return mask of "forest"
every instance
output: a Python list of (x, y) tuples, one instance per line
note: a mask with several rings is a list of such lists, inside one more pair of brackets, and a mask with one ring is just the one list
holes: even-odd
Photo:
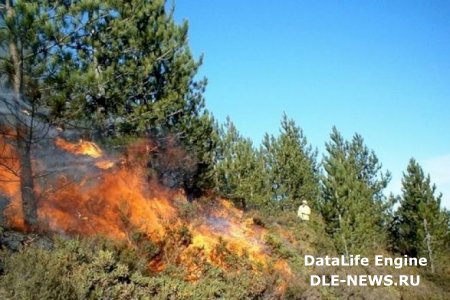
[[(450, 212), (441, 206), (442, 195), (417, 161), (411, 158), (403, 173), (401, 193), (397, 195), (385, 192), (392, 176), (359, 133), (347, 140), (336, 127), (331, 128), (323, 155), (309, 142), (300, 125), (286, 114), (281, 116), (278, 135), (266, 134), (262, 141), (254, 141), (242, 135), (231, 119), (221, 125), (208, 110), (204, 95), (208, 80), (198, 76), (203, 60), (193, 56), (188, 41), (188, 23), (174, 21), (174, 7), (162, 0), (55, 0), (3, 0), (0, 7), (0, 299), (450, 299)], [(310, 275), (349, 274), (412, 274), (421, 276), (420, 287), (374, 286), (368, 287), (348, 286), (330, 287), (310, 285)], [(305, 255), (324, 256), (352, 255), (427, 258), (427, 266), (402, 268), (361, 266), (350, 269), (337, 266), (305, 267)], [(309, 221), (300, 221), (296, 210), (305, 199), (312, 211)]]

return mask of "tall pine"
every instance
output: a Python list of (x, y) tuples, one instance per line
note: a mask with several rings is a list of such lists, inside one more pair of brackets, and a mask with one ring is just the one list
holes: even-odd
[(195, 77), (202, 61), (193, 59), (188, 43), (188, 25), (186, 21), (179, 25), (174, 21), (172, 9), (167, 9), (165, 1), (161, 0), (151, 1), (145, 0), (119, 1), (115, 0), (99, 1), (81, 1), (78, 6), (73, 5), (71, 13), (59, 27), (61, 31), (81, 28), (71, 36), (70, 42), (53, 49), (58, 55), (52, 65), (52, 73), (46, 80), (52, 88), (48, 96), (51, 104), (53, 114), (61, 119), (61, 125), (67, 126), (67, 119), (75, 120), (80, 127), (92, 128), (94, 135), (125, 133), (163, 134), (167, 132), (177, 132), (182, 140), (193, 127), (202, 127), (197, 124), (193, 124), (192, 119), (202, 119), (204, 104), (203, 93), (206, 83), (205, 79), (197, 80)]
[(216, 186), (220, 194), (232, 200), (238, 205), (243, 207), (244, 209), (253, 207), (267, 207), (268, 203), (266, 178), (267, 179), (266, 173), (264, 167), (264, 163), (260, 154), (253, 146), (251, 140), (242, 137), (231, 120), (228, 118), (220, 132), (220, 140), (216, 166)]
[(288, 210), (295, 211), (301, 203), (302, 199), (308, 200), (312, 206), (316, 206), (319, 195), (319, 186), (318, 169), (316, 160), (317, 152), (312, 149), (307, 140), (300, 127), (297, 126), (293, 120), (288, 118), (286, 114), (284, 114), (281, 121), (281, 128), (279, 136), (276, 137), (267, 135), (264, 138), (261, 150), (265, 161), (265, 165), (266, 169), (269, 174), (269, 182), (271, 190), (271, 200), (283, 210)]
[(445, 245), (449, 232), (449, 223), (448, 214), (440, 209), (442, 194), (436, 195), (436, 186), (431, 183), (429, 175), (425, 176), (424, 171), (416, 160), (411, 159), (403, 176), (402, 183), (402, 194), (400, 198), (400, 205), (396, 211), (394, 221), (395, 249), (401, 253), (416, 257), (427, 257), (431, 271), (434, 272), (437, 260), (442, 257), (445, 251)]
[[(32, 121), (40, 108), (44, 119), (63, 128), (81, 129), (95, 137), (126, 135), (148, 135), (157, 139), (171, 136), (184, 148), (195, 162), (195, 167), (187, 174), (183, 174), (183, 185), (189, 194), (198, 195), (201, 190), (212, 187), (214, 154), (217, 140), (213, 119), (204, 108), (203, 94), (207, 79), (195, 79), (202, 60), (193, 59), (188, 43), (188, 22), (177, 24), (173, 17), (173, 9), (167, 8), (164, 0), (148, 1), (87, 0), (51, 1), (6, 0), (1, 7), (1, 47), (7, 51), (1, 51), (2, 84), (6, 83), (13, 94), (18, 137), (16, 142), (21, 164), (20, 180), (26, 221), (32, 225), (37, 219), (31, 160), (32, 146), (36, 137)], [(23, 106), (31, 117), (22, 117)]]
[(86, 0), (72, 2), (66, 18), (57, 24), (61, 34), (68, 31), (73, 31), (68, 41), (53, 48), (56, 57), (49, 63), (50, 72), (45, 81), (48, 88), (47, 98), (51, 109), (53, 119), (62, 127), (83, 129), (94, 138), (116, 137), (126, 135), (146, 135), (156, 140), (163, 140), (169, 137), (182, 146), (195, 162), (195, 166), (188, 172), (179, 176), (184, 178), (182, 183), (189, 195), (198, 195), (202, 189), (211, 188), (213, 180), (213, 165), (217, 136), (212, 116), (205, 110), (203, 94), (206, 84), (206, 79), (197, 79), (196, 76), (203, 59), (196, 60), (192, 55), (188, 43), (188, 22), (176, 23), (173, 16), (173, 9), (168, 8), (164, 0), (149, 1), (136, 0), (126, 1), (108, 0), (104, 1)]
[(381, 172), (382, 166), (374, 152), (369, 150), (360, 135), (356, 134), (351, 141), (346, 141), (334, 126), (330, 136), (331, 141), (325, 144), (327, 153), (323, 159), (324, 175), (322, 181), (322, 189), (323, 193), (321, 207), (322, 213), (326, 222), (328, 232), (333, 238), (339, 252), (348, 255), (352, 253), (359, 253), (367, 249), (372, 249), (376, 246), (383, 245), (385, 238), (384, 232), (385, 211), (389, 207), (382, 192), (389, 181), (390, 174)]
[[(3, 50), (0, 54), (0, 67), (3, 86), (8, 89), (10, 93), (2, 93), (0, 104), (2, 108), (0, 118), (0, 126), (6, 127), (6, 132), (14, 131), (14, 138), (6, 136), (15, 147), (20, 168), (17, 172), (10, 169), (19, 179), (25, 224), (33, 230), (37, 222), (37, 208), (34, 184), (32, 160), (33, 145), (43, 137), (41, 119), (46, 119), (45, 115), (42, 115), (45, 89), (43, 82), (49, 73), (49, 63), (54, 56), (53, 48), (58, 44), (62, 44), (64, 40), (63, 36), (58, 34), (53, 25), (58, 20), (63, 19), (67, 11), (67, 7), (54, 1), (4, 0), (0, 6), (0, 45)], [(65, 32), (66, 38), (69, 33)]]

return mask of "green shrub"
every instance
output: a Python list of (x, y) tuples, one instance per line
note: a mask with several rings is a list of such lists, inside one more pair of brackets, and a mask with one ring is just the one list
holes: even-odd
[[(268, 290), (268, 284), (263, 275), (253, 272), (249, 266), (248, 260), (244, 257), (238, 257), (228, 251), (225, 244), (221, 244), (222, 249), (218, 249), (231, 267), (229, 271), (225, 271), (202, 260), (193, 252), (191, 259), (202, 268), (202, 276), (196, 281), (189, 281), (185, 279), (186, 272), (185, 267), (176, 263), (167, 265), (164, 272), (157, 274), (148, 274), (148, 264), (139, 263), (141, 250), (122, 243), (117, 243), (100, 238), (72, 239), (66, 240), (56, 239), (53, 250), (46, 250), (33, 246), (26, 247), (20, 252), (12, 252), (5, 250), (1, 252), (4, 273), (0, 278), (0, 295), (2, 299), (165, 299), (211, 299), (215, 298), (238, 299), (251, 299), (258, 298)], [(185, 239), (190, 233), (181, 227), (178, 238)]]

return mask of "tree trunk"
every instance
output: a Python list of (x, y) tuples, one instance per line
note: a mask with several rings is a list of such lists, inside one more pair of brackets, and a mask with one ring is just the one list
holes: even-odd
[[(23, 93), (23, 58), (15, 37), (11, 37), (9, 41), (9, 50), (14, 70), (11, 81), (14, 92), (15, 114), (14, 118), (15, 122), (16, 138), (17, 150), (20, 163), (20, 186), (24, 219), (25, 223), (29, 229), (34, 230), (37, 223), (37, 208), (36, 199), (34, 191), (34, 187), (31, 156), (32, 124), (28, 125), (27, 116), (22, 112), (21, 97)], [(6, 0), (5, 5), (8, 17), (14, 17), (14, 10), (10, 0)]]
[(427, 219), (424, 219), (423, 222), (425, 233), (425, 241), (427, 246), (427, 250), (430, 263), (431, 271), (433, 273), (435, 273), (435, 269), (434, 262), (433, 252), (431, 244), (431, 235), (428, 229)]
[(18, 147), (18, 151), (21, 169), (20, 170), (20, 185), (22, 202), (22, 206), (24, 215), (24, 219), (25, 223), (29, 229), (34, 230), (37, 223), (37, 206), (36, 199), (34, 191), (34, 182), (32, 174), (32, 168), (31, 157), (30, 152), (31, 148), (28, 142), (18, 138), (17, 143)]
[(339, 212), (338, 218), (339, 222), (340, 232), (343, 242), (345, 254), (345, 256), (348, 260), (349, 256), (349, 253), (348, 248), (347, 241), (343, 232), (342, 231), (342, 218), (340, 213)]
[[(22, 62), (15, 37), (10, 37), (9, 44), (9, 50), (13, 64), (14, 72), (12, 76), (12, 84), (15, 94), (19, 94), (22, 90)], [(7, 17), (10, 18), (14, 17), (14, 8), (12, 7), (11, 0), (6, 0), (5, 6), (7, 13)]]

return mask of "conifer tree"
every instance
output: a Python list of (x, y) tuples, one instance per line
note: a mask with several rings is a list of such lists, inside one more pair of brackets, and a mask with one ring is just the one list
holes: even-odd
[(381, 172), (382, 167), (373, 151), (368, 149), (360, 135), (356, 134), (350, 142), (345, 140), (334, 126), (330, 136), (331, 140), (326, 146), (327, 155), (323, 159), (324, 176), (322, 180), (323, 192), (321, 210), (326, 222), (328, 232), (333, 237), (338, 251), (345, 254), (361, 251), (372, 248), (376, 245), (384, 243), (383, 229), (385, 217), (384, 215), (388, 205), (383, 196), (382, 191), (386, 186), (390, 178), (390, 174)]
[(63, 127), (70, 125), (88, 130), (95, 138), (114, 137), (120, 135), (148, 135), (154, 139), (165, 139), (170, 135), (187, 151), (196, 164), (192, 171), (180, 175), (185, 178), (183, 184), (190, 195), (199, 194), (200, 189), (211, 188), (214, 154), (217, 141), (213, 119), (204, 108), (203, 94), (206, 84), (206, 79), (197, 80), (195, 77), (202, 62), (201, 58), (197, 61), (193, 58), (188, 43), (188, 25), (186, 21), (179, 25), (173, 19), (173, 9), (167, 9), (165, 1), (161, 0), (153, 1), (143, 0), (121, 1), (114, 0), (100, 1), (91, 0), (72, 3), (70, 13), (63, 24), (58, 25), (62, 32), (75, 28), (80, 29), (71, 37), (70, 42), (55, 48), (56, 57), (51, 63), (51, 71), (46, 79), (50, 92), (47, 96), (55, 120)]
[[(7, 134), (14, 130), (13, 138), (6, 136), (15, 146), (20, 167), (16, 172), (10, 169), (19, 179), (25, 223), (32, 229), (36, 226), (37, 219), (37, 208), (34, 186), (33, 172), (31, 158), (33, 145), (41, 138), (42, 122), (39, 126), (39, 119), (44, 118), (39, 113), (43, 104), (42, 96), (44, 92), (42, 81), (48, 74), (48, 63), (53, 55), (52, 48), (63, 40), (63, 36), (57, 34), (53, 25), (56, 20), (61, 20), (66, 12), (65, 6), (55, 9), (59, 2), (51, 1), (6, 0), (0, 5), (1, 12), (0, 17), (0, 47), (6, 51), (1, 52), (0, 61), (1, 74), (4, 87), (11, 91), (2, 93), (1, 105), (3, 109), (0, 120), (0, 125)], [(67, 31), (64, 35), (71, 35)]]
[(125, 1), (110, 0), (104, 1), (93, 1), (86, 1), (71, 10), (71, 14), (60, 27), (62, 31), (79, 26), (83, 28), (75, 34), (69, 43), (57, 48), (58, 56), (53, 65), (53, 75), (47, 78), (52, 87), (52, 92), (49, 96), (54, 115), (61, 118), (63, 124), (68, 119), (74, 119), (88, 127), (94, 127), (96, 136), (108, 133), (140, 133), (176, 131), (181, 136), (180, 130), (189, 126), (190, 118), (200, 118), (203, 113), (204, 100), (202, 95), (207, 81), (194, 79), (202, 60), (195, 61), (188, 45), (188, 25), (186, 21), (179, 25), (173, 20), (173, 10), (168, 10), (164, 1), (143, 1), (139, 0)]
[[(204, 109), (203, 94), (207, 79), (198, 80), (194, 78), (201, 63), (192, 57), (188, 44), (187, 33), (187, 21), (178, 26), (173, 19), (173, 10), (167, 10), (165, 1), (122, 1), (112, 0), (102, 1), (94, 0), (48, 1), (7, 0), (1, 7), (2, 15), (1, 44), (7, 51), (2, 54), (2, 74), (9, 74), (6, 79), (14, 93), (18, 103), (25, 102), (32, 107), (31, 114), (35, 113), (37, 105), (50, 108), (51, 114), (46, 113), (44, 117), (63, 128), (75, 127), (88, 131), (95, 137), (123, 134), (148, 134), (154, 137), (173, 135), (192, 157), (196, 164), (189, 174), (185, 174), (183, 184), (190, 193), (197, 193), (201, 189), (211, 187), (216, 136), (213, 119)], [(31, 165), (32, 126), (17, 130), (23, 138), (17, 139), (21, 163), (21, 179), (24, 210), (30, 223), (35, 223), (36, 215)]]
[(319, 196), (319, 191), (318, 170), (316, 160), (317, 152), (313, 151), (302, 131), (295, 123), (284, 114), (281, 121), (281, 131), (278, 137), (266, 135), (263, 140), (262, 151), (264, 157), (266, 168), (269, 174), (272, 200), (279, 205), (282, 210), (288, 210), (295, 211), (301, 203), (301, 199), (308, 200), (315, 207)]
[(189, 197), (194, 198), (201, 196), (204, 191), (213, 189), (215, 172), (214, 167), (216, 161), (217, 149), (219, 142), (219, 132), (212, 115), (206, 111), (196, 117), (185, 115), (178, 125), (176, 131), (180, 136), (180, 140), (184, 149), (190, 156), (194, 163), (194, 168), (189, 172), (184, 175), (183, 186)]
[(416, 257), (427, 257), (432, 272), (434, 272), (436, 264), (436, 260), (441, 257), (445, 249), (446, 238), (449, 233), (449, 223), (448, 214), (441, 210), (440, 205), (442, 194), (436, 195), (436, 186), (431, 184), (429, 175), (425, 176), (424, 171), (416, 160), (411, 159), (402, 180), (402, 194), (400, 200), (400, 205), (395, 214), (394, 225), (394, 231), (397, 237), (395, 246), (396, 250), (403, 254)]
[(254, 148), (250, 139), (242, 137), (231, 120), (227, 117), (227, 121), (220, 131), (220, 143), (216, 166), (216, 186), (220, 194), (232, 200), (245, 209), (252, 207), (264, 207), (268, 206), (266, 194), (267, 188), (266, 188), (264, 164), (261, 156)]

